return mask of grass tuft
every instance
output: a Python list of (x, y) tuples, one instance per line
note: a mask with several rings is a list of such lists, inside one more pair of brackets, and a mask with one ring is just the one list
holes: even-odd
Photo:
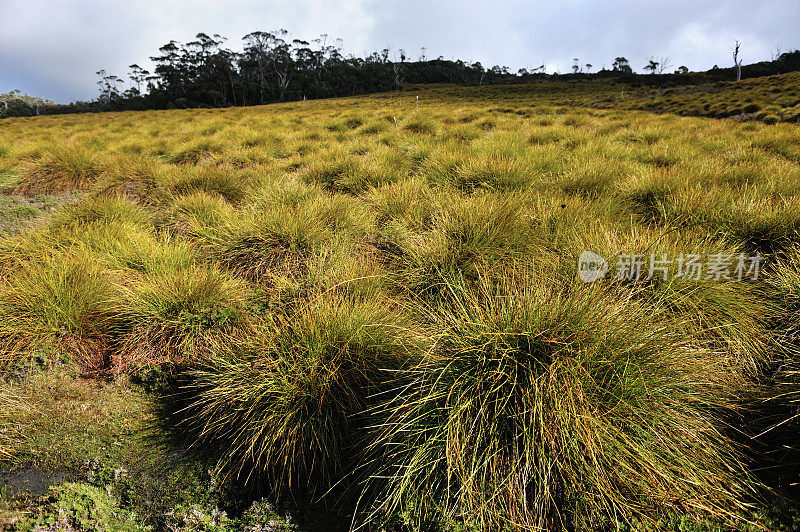
[(0, 308), (4, 317), (0, 325), (0, 361), (6, 364), (27, 360), (40, 355), (50, 358), (67, 357), (84, 371), (93, 372), (107, 369), (110, 355), (110, 334), (115, 320), (114, 289), (110, 278), (99, 269), (96, 259), (90, 254), (77, 248), (68, 253), (56, 254), (49, 257), (30, 261), (23, 270), (19, 271), (0, 287)]
[[(249, 484), (259, 490), (307, 501), (324, 494), (352, 472), (364, 447), (365, 421), (363, 414), (392, 377), (391, 371), (403, 366), (414, 355), (410, 348), (413, 342), (402, 313), (389, 302), (378, 300), (356, 300), (328, 292), (316, 297), (289, 316), (276, 318), (264, 324), (252, 341), (232, 350), (192, 374), (192, 383), (183, 389), (186, 406), (180, 412), (179, 430), (188, 432), (199, 447), (218, 449), (219, 465), (225, 475)], [(353, 486), (339, 486), (345, 490)]]
[(713, 354), (689, 348), (683, 338), (651, 312), (619, 293), (593, 289), (565, 290), (540, 279), (524, 281), (513, 279), (497, 284), (484, 281), (476, 289), (458, 280), (446, 281), (448, 297), (420, 309), (436, 339), (436, 349), (410, 374), (414, 381), (386, 404), (378, 431), (375, 484), (379, 486), (378, 513), (401, 514), (412, 528), (457, 521), (482, 529), (597, 529), (634, 520), (655, 519), (676, 508), (696, 519), (708, 518), (731, 524), (752, 484), (734, 446), (719, 429), (719, 408), (726, 406), (727, 387), (716, 385), (726, 367), (713, 361)]
[(119, 369), (135, 371), (168, 363), (179, 364), (191, 364), (201, 362), (219, 348), (246, 329), (248, 321), (246, 309), (249, 293), (246, 286), (218, 269), (204, 266), (191, 266), (185, 269), (149, 273), (122, 289), (120, 300), (121, 337), (117, 365)]
[(94, 185), (102, 173), (103, 169), (96, 154), (86, 147), (75, 144), (62, 144), (48, 147), (38, 158), (26, 161), (21, 166), (18, 182), (13, 188), (15, 194), (48, 194), (73, 191), (85, 191)]

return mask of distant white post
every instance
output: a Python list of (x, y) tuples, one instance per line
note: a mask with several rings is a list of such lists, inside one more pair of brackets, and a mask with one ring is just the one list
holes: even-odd
[(736, 82), (741, 80), (741, 69), (742, 61), (738, 57), (741, 43), (737, 39), (735, 42), (735, 47), (733, 56), (737, 74)]

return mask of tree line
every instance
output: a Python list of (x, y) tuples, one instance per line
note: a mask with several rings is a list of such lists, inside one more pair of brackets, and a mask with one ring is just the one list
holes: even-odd
[[(285, 29), (272, 32), (256, 31), (242, 37), (242, 52), (236, 52), (224, 46), (226, 39), (216, 34), (198, 33), (193, 41), (183, 44), (173, 40), (158, 49), (158, 53), (149, 58), (154, 66), (152, 72), (136, 64), (130, 65), (127, 80), (102, 70), (97, 71), (99, 96), (92, 102), (76, 102), (64, 105), (11, 93), (0, 95), (0, 117), (9, 116), (78, 112), (260, 105), (273, 102), (356, 95), (402, 89), (407, 84), (437, 83), (474, 84), (529, 81), (562, 76), (584, 79), (607, 77), (644, 78), (653, 76), (637, 76), (626, 57), (615, 57), (611, 68), (591, 73), (592, 64), (581, 65), (577, 57), (570, 74), (545, 74), (545, 66), (513, 72), (505, 65), (486, 68), (479, 62), (426, 58), (425, 50), (413, 61), (402, 48), (391, 57), (391, 50), (387, 48), (362, 57), (344, 56), (340, 39), (332, 40), (325, 34), (312, 41), (291, 38)], [(711, 69), (701, 79), (690, 74), (684, 65), (671, 74), (664, 73), (671, 65), (668, 58), (652, 59), (643, 69), (660, 78), (660, 82), (697, 83), (708, 78), (725, 79), (729, 69)], [(800, 69), (800, 51), (781, 54), (776, 60), (744, 66), (737, 64), (737, 77), (750, 77)]]
[(243, 36), (243, 52), (235, 52), (222, 46), (225, 40), (218, 35), (197, 34), (196, 39), (183, 45), (173, 40), (158, 49), (160, 53), (150, 58), (155, 67), (152, 73), (135, 64), (130, 66), (130, 87), (122, 91), (123, 79), (98, 70), (100, 93), (97, 102), (108, 106), (128, 108), (169, 108), (238, 106), (257, 105), (281, 101), (346, 96), (400, 89), (407, 83), (469, 83), (494, 82), (511, 76), (508, 68), (495, 66), (487, 70), (481, 64), (440, 58), (429, 60), (423, 55), (411, 62), (403, 50), (398, 51), (398, 58), (391, 60), (389, 48), (362, 57), (342, 55), (341, 40), (330, 41), (326, 34), (310, 42), (290, 38), (286, 29), (274, 32), (256, 31)]

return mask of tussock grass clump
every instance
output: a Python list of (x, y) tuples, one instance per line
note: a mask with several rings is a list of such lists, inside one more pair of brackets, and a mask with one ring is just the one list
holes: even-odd
[(530, 133), (527, 140), (530, 144), (537, 145), (541, 145), (556, 144), (568, 140), (571, 133), (565, 129), (557, 127), (544, 127), (535, 129)]
[(324, 157), (320, 158), (310, 165), (303, 173), (304, 180), (308, 183), (317, 184), (328, 191), (333, 193), (340, 192), (359, 194), (371, 186), (377, 186), (397, 180), (402, 171), (397, 157), (388, 152), (373, 154), (352, 155), (337, 152), (330, 154), (329, 158)]
[(732, 189), (714, 187), (712, 188), (695, 188), (676, 195), (672, 204), (672, 217), (684, 223), (700, 225), (710, 232), (718, 232), (745, 246), (749, 251), (767, 254), (778, 252), (800, 241), (800, 211), (797, 198), (788, 198), (780, 197), (775, 199), (759, 194), (757, 190), (752, 188)]
[(800, 339), (800, 249), (794, 247), (786, 253), (785, 257), (773, 264), (768, 272), (768, 280), (775, 303), (776, 321), (778, 334), (784, 345), (791, 353), (795, 353)]
[(245, 285), (216, 268), (198, 265), (177, 271), (171, 269), (146, 274), (122, 289), (119, 301), (119, 314), (122, 326), (117, 365), (122, 370), (135, 370), (166, 363), (185, 364), (197, 363), (239, 334), (247, 325), (246, 309), (249, 293)]
[(180, 271), (200, 262), (196, 248), (185, 242), (166, 235), (155, 237), (143, 234), (143, 238), (131, 240), (127, 242), (117, 250), (111, 249), (112, 260), (116, 262), (121, 266), (130, 270), (149, 273), (160, 271)]
[(672, 278), (666, 283), (662, 283), (655, 287), (655, 293), (662, 307), (687, 333), (696, 335), (698, 344), (707, 349), (715, 350), (720, 361), (725, 361), (731, 369), (749, 377), (757, 377), (769, 361), (770, 351), (775, 345), (768, 328), (774, 312), (761, 286), (735, 280), (704, 280), (697, 282)]
[(311, 209), (305, 204), (302, 208), (292, 209), (252, 210), (230, 219), (218, 228), (205, 233), (203, 237), (204, 247), (223, 264), (237, 274), (256, 281), (265, 280), (275, 273), (283, 274), (287, 273), (302, 274), (312, 253), (333, 236), (330, 228), (321, 217), (316, 216), (321, 211)]
[(754, 141), (752, 145), (766, 152), (777, 155), (793, 162), (800, 163), (800, 149), (797, 145), (796, 139), (789, 135), (773, 133), (762, 137)]
[(411, 373), (415, 380), (386, 405), (375, 445), (380, 457), (375, 460), (378, 512), (403, 514), (411, 527), (458, 522), (483, 529), (598, 529), (629, 521), (655, 519), (676, 508), (693, 518), (710, 518), (730, 522), (752, 484), (732, 443), (722, 434), (719, 408), (727, 408), (735, 378), (723, 385), (725, 366), (715, 362), (713, 354), (691, 347), (653, 312), (618, 293), (592, 289), (564, 290), (549, 282), (535, 279), (527, 282), (509, 281), (472, 288), (460, 281), (447, 282), (448, 297), (419, 309), (437, 337), (435, 350)]
[(104, 196), (89, 197), (75, 204), (69, 205), (57, 213), (53, 218), (50, 226), (56, 228), (71, 225), (84, 225), (98, 222), (107, 223), (127, 224), (135, 227), (146, 228), (151, 225), (153, 218), (152, 213), (143, 207), (123, 196), (113, 195), (102, 195)]
[(454, 184), (459, 188), (466, 191), (470, 191), (480, 188), (496, 190), (510, 190), (522, 188), (531, 182), (532, 172), (520, 159), (500, 154), (486, 154), (469, 158), (457, 167), (454, 174)]
[(166, 158), (168, 162), (173, 164), (190, 165), (198, 164), (202, 160), (216, 154), (223, 152), (227, 146), (220, 141), (213, 138), (200, 138), (183, 143), (176, 147), (168, 154)]
[(453, 139), (463, 143), (468, 144), (477, 139), (481, 138), (484, 133), (477, 128), (470, 125), (462, 125), (460, 126), (456, 126), (447, 130), (445, 134), (445, 139)]
[(366, 124), (358, 130), (358, 134), (363, 135), (374, 135), (385, 132), (390, 128), (385, 122), (381, 121), (374, 121)]
[(282, 179), (267, 175), (253, 190), (248, 200), (248, 205), (257, 208), (271, 208), (284, 207), (295, 208), (323, 194), (322, 190), (313, 184), (309, 185), (300, 179), (296, 178)]
[(645, 128), (640, 129), (630, 130), (616, 136), (617, 138), (626, 143), (651, 145), (655, 144), (664, 138), (665, 138), (665, 134), (657, 129)]
[(415, 164), (419, 169), (419, 175), (425, 178), (433, 185), (444, 185), (454, 182), (456, 173), (462, 160), (462, 153), (451, 146), (445, 145), (425, 149), (415, 148), (411, 155), (415, 159)]
[(67, 245), (76, 245), (86, 249), (93, 253), (100, 264), (107, 270), (123, 277), (133, 275), (137, 272), (177, 271), (198, 262), (200, 258), (197, 249), (188, 242), (176, 238), (168, 233), (156, 234), (145, 228), (137, 225), (117, 223), (93, 223), (81, 226), (68, 226), (54, 233), (51, 238), (61, 240)]
[(22, 438), (22, 435), (16, 427), (14, 421), (15, 415), (22, 411), (30, 409), (23, 399), (12, 391), (10, 387), (4, 386), (0, 391), (0, 461), (13, 457), (14, 449)]
[(682, 161), (681, 155), (670, 149), (656, 145), (648, 149), (636, 150), (632, 152), (632, 160), (657, 168), (668, 168), (676, 165)]
[(662, 223), (666, 222), (669, 205), (673, 192), (677, 187), (676, 181), (669, 171), (656, 170), (642, 175), (635, 176), (624, 182), (617, 184), (616, 191), (622, 205), (626, 208), (642, 223)]
[(612, 166), (608, 164), (592, 164), (586, 163), (569, 169), (559, 180), (559, 185), (563, 192), (572, 195), (582, 195), (591, 197), (603, 194), (607, 189), (611, 188), (619, 176), (619, 170), (618, 165)]
[(314, 299), (286, 318), (277, 316), (254, 335), (250, 344), (242, 345), (192, 374), (192, 383), (183, 390), (186, 406), (180, 412), (179, 430), (188, 432), (200, 447), (217, 449), (220, 454), (219, 466), (225, 474), (265, 491), (308, 501), (327, 492), (352, 471), (364, 447), (365, 411), (393, 377), (391, 371), (402, 367), (414, 355), (410, 350), (414, 341), (405, 319), (395, 306), (384, 300), (359, 300), (328, 293)]
[(310, 262), (306, 277), (302, 280), (308, 287), (318, 291), (335, 291), (340, 294), (360, 299), (385, 299), (388, 294), (395, 294), (403, 289), (395, 283), (394, 275), (384, 264), (376, 251), (366, 246), (354, 248), (346, 242), (338, 242), (333, 245), (324, 247)]
[(364, 239), (374, 230), (375, 216), (361, 197), (353, 197), (349, 195), (336, 194), (329, 196), (319, 196), (298, 208), (299, 215), (309, 217), (318, 222), (321, 226), (331, 231), (336, 238), (346, 239)]
[(466, 192), (474, 192), (484, 189), (501, 191), (522, 189), (530, 185), (541, 173), (538, 161), (532, 161), (526, 152), (526, 145), (518, 139), (502, 135), (497, 135), (480, 141), (466, 149), (460, 146), (444, 143), (428, 149), (428, 156), (420, 163), (420, 175), (425, 176), (431, 184), (452, 186)]
[(402, 122), (401, 128), (405, 131), (416, 134), (431, 135), (435, 135), (438, 129), (436, 123), (429, 114), (421, 112), (417, 112)]
[(99, 269), (96, 259), (87, 252), (76, 248), (32, 261), (0, 287), (0, 313), (3, 317), (0, 323), (0, 362), (11, 363), (38, 355), (49, 357), (66, 356), (82, 370), (92, 372), (106, 369), (110, 355), (110, 334), (115, 321), (114, 288), (111, 279)]
[(329, 159), (324, 159), (319, 161), (306, 170), (304, 178), (307, 183), (315, 183), (330, 191), (344, 191), (357, 190), (366, 185), (362, 180), (363, 175), (360, 175), (360, 166), (355, 156), (335, 155)]
[(50, 145), (36, 158), (23, 162), (20, 168), (18, 181), (12, 191), (17, 194), (27, 194), (56, 193), (76, 190), (85, 191), (92, 187), (101, 175), (103, 168), (97, 155), (91, 150), (84, 146), (73, 144)]
[[(774, 343), (768, 329), (773, 313), (763, 286), (752, 278), (750, 254), (740, 245), (733, 244), (725, 238), (687, 229), (679, 232), (656, 226), (642, 226), (635, 224), (624, 230), (605, 221), (581, 229), (562, 249), (562, 257), (567, 258), (562, 264), (563, 278), (577, 280), (577, 263), (579, 254), (586, 250), (593, 251), (608, 259), (609, 267), (603, 282), (630, 291), (635, 300), (657, 304), (654, 311), (661, 313), (703, 349), (716, 351), (719, 362), (727, 364), (731, 371), (747, 377), (756, 377), (768, 362)], [(692, 262), (702, 266), (698, 271), (689, 266)], [(639, 266), (631, 266), (631, 260), (636, 260)], [(719, 264), (719, 270), (713, 270), (714, 264)], [(638, 275), (628, 275), (637, 269)], [(759, 279), (763, 279), (763, 272), (759, 272)]]
[[(799, 300), (800, 176), (796, 123), (764, 124), (796, 119), (797, 73), (765, 79), (659, 88), (607, 81), (415, 87), (413, 92), (213, 110), (204, 109), (0, 119), (0, 189), (9, 196), (0, 205), (0, 361), (7, 363), (62, 357), (83, 368), (169, 373), (169, 384), (182, 386), (176, 415), (188, 437), (218, 455), (226, 479), (248, 479), (251, 486), (293, 497), (303, 504), (372, 476), (361, 502), (387, 528), (524, 529), (607, 529), (691, 522), (706, 517), (732, 529), (744, 524), (752, 483), (726, 434), (755, 434), (796, 414), (784, 386), (766, 403), (755, 402), (796, 369)], [(707, 276), (713, 259), (756, 255), (763, 259), (760, 279)], [(577, 273), (584, 250), (601, 254), (611, 266), (602, 279), (585, 284)], [(688, 259), (704, 264), (700, 279), (677, 278), (679, 258)], [(642, 268), (637, 279), (620, 277), (621, 261), (637, 256)], [(768, 469), (787, 471), (785, 455), (775, 446)], [(738, 438), (759, 460), (767, 441)], [(734, 120), (680, 117), (669, 112), (716, 116), (745, 113)], [(666, 279), (648, 267), (671, 258)], [(791, 448), (793, 425), (781, 425)], [(795, 481), (784, 473), (778, 491)], [(21, 228), (17, 208), (32, 222)]]
[(361, 117), (357, 116), (350, 116), (344, 118), (341, 120), (336, 122), (330, 123), (325, 126), (328, 131), (335, 132), (341, 132), (356, 129), (363, 125), (363, 121)]
[(429, 227), (434, 211), (434, 193), (425, 182), (414, 178), (387, 184), (377, 188), (373, 188), (365, 195), (365, 199), (377, 212), (377, 223), (381, 226), (396, 222), (410, 229), (421, 230)]
[(229, 201), (236, 203), (244, 198), (248, 190), (248, 183), (246, 177), (229, 166), (194, 166), (178, 169), (170, 173), (168, 180), (167, 187), (170, 191), (178, 195), (184, 195), (194, 192), (201, 191), (211, 194), (217, 194)]
[(162, 163), (155, 158), (144, 156), (117, 156), (109, 160), (106, 166), (106, 170), (93, 191), (96, 195), (119, 195), (127, 197), (146, 205), (158, 203), (163, 200), (164, 193), (162, 186), (167, 174), (169, 166)]
[(234, 209), (230, 204), (218, 195), (212, 195), (205, 192), (196, 192), (176, 197), (163, 217), (158, 224), (180, 234), (185, 234), (195, 237), (221, 225), (233, 215)]
[(33, 232), (29, 234), (21, 234), (7, 235), (0, 240), (0, 279), (4, 280), (14, 272), (21, 269), (25, 269), (30, 260), (36, 260), (46, 256), (54, 251), (49, 248), (52, 244), (50, 235), (37, 232)]
[(526, 196), (486, 194), (463, 199), (456, 196), (439, 205), (433, 217), (431, 230), (412, 234), (399, 244), (401, 252), (400, 262), (402, 269), (400, 273), (404, 283), (413, 290), (429, 290), (439, 286), (441, 274), (460, 273), (472, 280), (482, 266), (510, 266), (512, 261), (544, 253), (541, 236), (533, 223)]

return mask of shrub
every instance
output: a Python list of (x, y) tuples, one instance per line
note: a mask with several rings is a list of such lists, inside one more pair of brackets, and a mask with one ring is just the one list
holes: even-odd
[(42, 500), (32, 516), (27, 516), (14, 525), (20, 530), (113, 530), (123, 532), (138, 532), (148, 530), (139, 523), (136, 515), (119, 506), (119, 502), (103, 489), (85, 483), (75, 482), (66, 482), (52, 487), (51, 486), (47, 497)]

